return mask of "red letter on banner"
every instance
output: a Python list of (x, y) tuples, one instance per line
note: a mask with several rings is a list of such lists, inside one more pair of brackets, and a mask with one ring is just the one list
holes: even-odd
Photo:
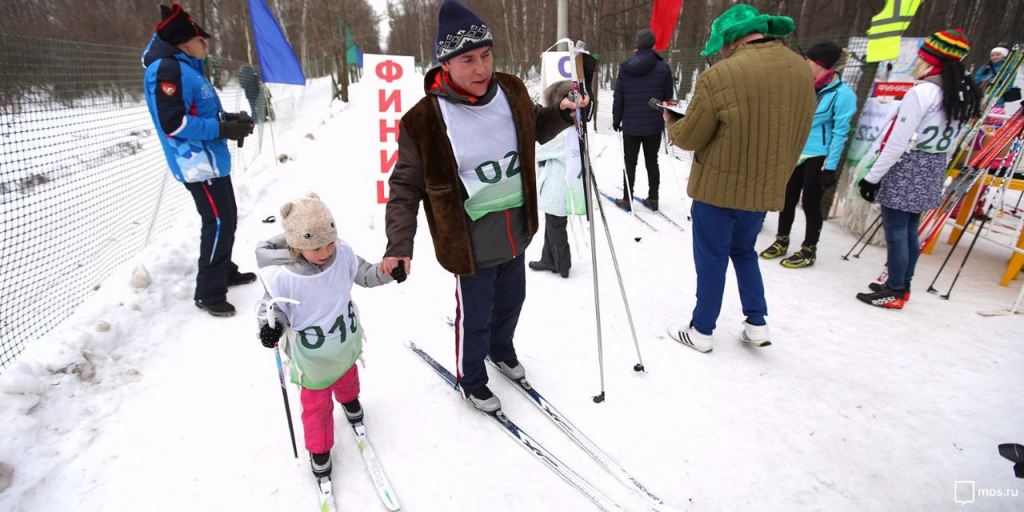
[(388, 201), (388, 197), (386, 197), (384, 193), (384, 189), (385, 183), (379, 180), (377, 182), (377, 200), (378, 204), (386, 204)]
[(379, 112), (386, 112), (391, 105), (394, 105), (394, 112), (398, 113), (402, 112), (401, 95), (401, 90), (393, 90), (389, 96), (385, 97), (385, 91), (381, 89), (379, 91)]
[(391, 60), (387, 60), (380, 63), (376, 66), (375, 72), (379, 78), (389, 83), (399, 79), (403, 76), (403, 71), (402, 66)]
[(380, 152), (380, 169), (381, 173), (386, 173), (390, 172), (390, 171), (397, 161), (398, 151), (396, 150), (391, 153), (390, 157), (388, 156), (387, 151), (382, 149)]
[(387, 142), (387, 137), (389, 134), (393, 134), (396, 142), (397, 142), (399, 134), (399, 129), (400, 119), (393, 120), (393, 126), (387, 126), (387, 120), (381, 119), (379, 122), (380, 138), (380, 142)]

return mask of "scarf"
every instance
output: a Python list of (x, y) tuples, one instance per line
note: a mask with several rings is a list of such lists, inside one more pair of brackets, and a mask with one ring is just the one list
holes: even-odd
[(815, 92), (819, 92), (825, 87), (831, 83), (836, 76), (835, 70), (830, 69), (827, 73), (823, 75), (819, 78), (814, 80), (814, 84)]
[(496, 91), (495, 82), (493, 75), (487, 91), (483, 96), (474, 96), (463, 90), (452, 81), (448, 72), (442, 69), (434, 76), (434, 81), (426, 91), (430, 94), (445, 97), (455, 102), (471, 105), (486, 104), (494, 95)]

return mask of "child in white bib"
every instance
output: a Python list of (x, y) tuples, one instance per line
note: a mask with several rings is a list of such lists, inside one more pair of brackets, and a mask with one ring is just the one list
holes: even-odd
[[(354, 425), (362, 423), (363, 413), (358, 399), (359, 383), (356, 363), (362, 351), (363, 332), (357, 307), (351, 297), (352, 286), (375, 287), (393, 281), (380, 268), (379, 264), (370, 264), (356, 254), (348, 244), (338, 238), (335, 222), (329, 210), (314, 192), (287, 203), (280, 208), (284, 233), (259, 244), (256, 251), (259, 273), (267, 292), (260, 308), (260, 337), (263, 345), (271, 349), (283, 338), (282, 348), (291, 361), (291, 381), (301, 386), (302, 419), (306, 449), (310, 452), (313, 473), (318, 479), (329, 478), (331, 471), (331, 449), (334, 443), (333, 404), (332, 395), (343, 405), (348, 421)], [(276, 326), (271, 328), (266, 318), (266, 301), (272, 298), (288, 298), (295, 302), (277, 302), (273, 307)]]

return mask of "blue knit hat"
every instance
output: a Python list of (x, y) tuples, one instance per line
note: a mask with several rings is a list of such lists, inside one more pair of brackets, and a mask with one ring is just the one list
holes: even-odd
[(493, 46), (493, 41), (490, 30), (481, 18), (456, 0), (445, 0), (440, 8), (438, 18), (438, 29), (436, 41), (436, 57), (439, 62), (444, 62), (456, 56), (484, 46)]

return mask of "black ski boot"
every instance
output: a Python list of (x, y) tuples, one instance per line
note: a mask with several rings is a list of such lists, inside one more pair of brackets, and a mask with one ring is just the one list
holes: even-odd
[(329, 452), (319, 454), (313, 453), (310, 454), (311, 467), (314, 475), (318, 479), (326, 477), (330, 477), (332, 471), (331, 456), (330, 450)]
[(871, 293), (861, 293), (857, 294), (857, 299), (867, 304), (879, 307), (891, 309), (902, 309), (905, 303), (904, 296), (904, 290), (893, 290), (882, 284), (879, 291)]
[(341, 405), (344, 407), (346, 417), (350, 424), (357, 424), (363, 422), (363, 411), (357, 397), (351, 401)]
[[(911, 290), (911, 286), (910, 282), (906, 282), (904, 290), (904, 302), (908, 302), (910, 300)], [(877, 282), (869, 283), (869, 289), (874, 292), (880, 291), (885, 285)]]

